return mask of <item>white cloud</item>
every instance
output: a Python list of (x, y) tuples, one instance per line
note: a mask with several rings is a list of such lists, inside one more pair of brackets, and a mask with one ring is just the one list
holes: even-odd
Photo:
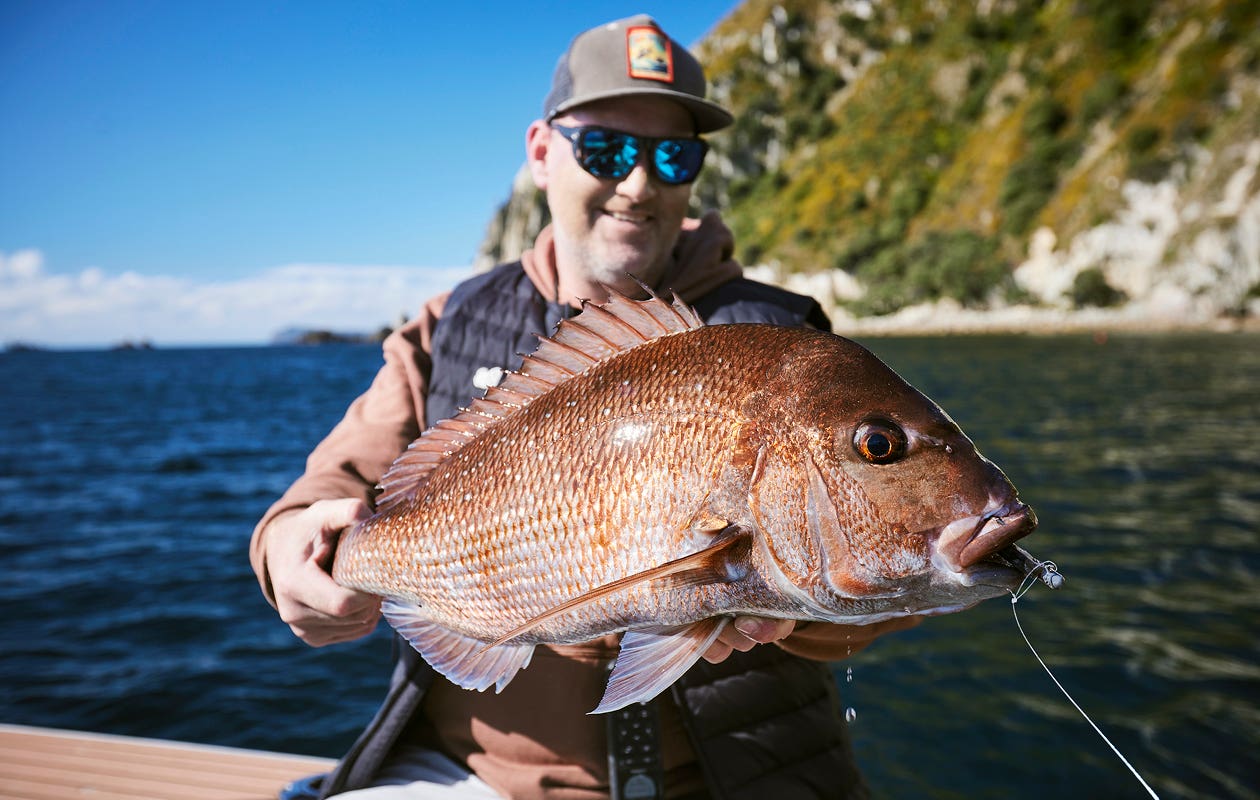
[(264, 343), (285, 328), (306, 328), (365, 333), (395, 322), (402, 313), (412, 316), (428, 297), (450, 288), (469, 273), (469, 267), (446, 268), (299, 264), (276, 267), (250, 277), (226, 281), (205, 281), (175, 276), (143, 275), (132, 272), (111, 274), (94, 267), (73, 275), (47, 273), (39, 250), (23, 250), (8, 254), (0, 252), (0, 343), (19, 342), (60, 347), (105, 346), (124, 341), (148, 340), (158, 345)]

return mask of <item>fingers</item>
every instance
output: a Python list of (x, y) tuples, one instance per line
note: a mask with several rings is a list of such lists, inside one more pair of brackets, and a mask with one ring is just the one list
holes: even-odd
[(919, 616), (906, 616), (893, 618), (879, 622), (861, 626), (852, 626), (847, 639), (853, 644), (853, 652), (867, 646), (883, 635), (897, 631), (908, 629), (917, 626), (925, 619)]
[(380, 619), (379, 598), (367, 594), (369, 605), (340, 616), (329, 615), (324, 611), (307, 606), (291, 605), (286, 609), (287, 613), (282, 612), (281, 617), (297, 637), (310, 646), (319, 647), (359, 639), (371, 633), (376, 627)]
[[(360, 592), (343, 587), (333, 581), (323, 565), (315, 556), (314, 548), (311, 556), (304, 560), (296, 570), (288, 573), (283, 592), (278, 586), (276, 592), (278, 602), (282, 598), (303, 611), (303, 615), (329, 622), (342, 619), (363, 619), (379, 610), (380, 600), (377, 596)], [(273, 575), (273, 586), (277, 585)]]
[(282, 620), (290, 627), (293, 633), (309, 645), (317, 647), (357, 639), (372, 632), (380, 618), (380, 597), (347, 589), (335, 583), (324, 569), (313, 558), (304, 562), (299, 572), (288, 574), (287, 590), (276, 589), (277, 606)]
[(740, 616), (735, 618), (733, 628), (751, 643), (746, 647), (736, 649), (749, 650), (753, 645), (768, 643), (782, 639), (792, 633), (796, 624), (794, 620), (773, 619), (749, 616)]
[(906, 616), (893, 618), (870, 624), (857, 626), (836, 626), (845, 632), (846, 640), (857, 646), (866, 646), (883, 635), (917, 626), (923, 621), (923, 617), (913, 616)]
[(361, 638), (372, 631), (380, 618), (380, 601), (378, 597), (342, 587), (333, 581), (329, 573), (341, 531), (371, 513), (361, 500), (348, 499), (318, 502), (303, 510), (279, 517), (271, 523), (266, 535), (267, 568), (280, 617), (301, 640), (315, 647)]
[(780, 640), (791, 634), (795, 627), (795, 621), (747, 616), (737, 616), (732, 623), (724, 626), (716, 641), (705, 652), (703, 657), (711, 663), (719, 663), (727, 658), (734, 651), (747, 652), (757, 645)]
[(793, 634), (789, 651), (817, 660), (842, 660), (860, 652), (881, 636), (918, 625), (925, 618), (918, 616), (905, 616), (862, 625), (816, 622), (799, 626)]
[(314, 515), (319, 521), (323, 529), (332, 532), (339, 532), (370, 516), (372, 512), (362, 500), (351, 498), (346, 499), (318, 501), (306, 510)]
[(722, 662), (733, 652), (733, 648), (719, 640), (714, 642), (703, 654), (703, 659), (710, 663), (715, 664)]

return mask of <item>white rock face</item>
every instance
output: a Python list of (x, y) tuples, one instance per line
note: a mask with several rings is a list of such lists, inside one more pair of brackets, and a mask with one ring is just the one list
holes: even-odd
[[(1120, 188), (1126, 205), (1112, 219), (1061, 243), (1053, 230), (1044, 227), (1031, 235), (1028, 258), (1014, 270), (1015, 281), (1040, 303), (1036, 306), (1004, 306), (999, 303), (989, 310), (966, 309), (947, 299), (876, 318), (853, 317), (839, 303), (861, 297), (862, 286), (850, 278), (848, 284), (819, 282), (816, 276), (780, 276), (772, 269), (760, 277), (821, 299), (840, 331), (869, 332), (1065, 329), (1113, 326), (1150, 329), (1211, 326), (1243, 315), (1253, 320), (1260, 316), (1260, 300), (1247, 296), (1260, 282), (1260, 139), (1213, 155), (1202, 152), (1189, 170), (1183, 169), (1155, 185), (1130, 180)], [(1127, 295), (1125, 305), (1109, 309), (1073, 309), (1069, 293), (1078, 274), (1093, 267), (1101, 270), (1109, 284)]]
[[(1028, 259), (1015, 270), (1016, 282), (1044, 303), (1067, 307), (1066, 294), (1077, 274), (1088, 268), (1100, 268), (1110, 284), (1128, 295), (1130, 304), (1145, 311), (1153, 321), (1207, 321), (1245, 308), (1247, 292), (1260, 281), (1260, 141), (1253, 141), (1244, 146), (1225, 151), (1216, 157), (1233, 163), (1212, 165), (1210, 156), (1202, 153), (1189, 180), (1169, 179), (1153, 186), (1130, 180), (1121, 189), (1126, 205), (1113, 220), (1078, 235), (1065, 248), (1057, 248), (1054, 233), (1043, 228), (1032, 237)], [(1202, 176), (1224, 166), (1229, 172), (1217, 196), (1203, 196)]]

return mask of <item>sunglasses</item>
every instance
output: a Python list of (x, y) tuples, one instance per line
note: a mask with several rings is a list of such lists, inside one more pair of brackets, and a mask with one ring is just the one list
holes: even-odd
[(646, 150), (651, 153), (648, 163), (651, 173), (664, 184), (679, 185), (690, 183), (697, 178), (709, 145), (699, 138), (649, 138), (597, 126), (569, 127), (553, 124), (550, 126), (571, 142), (576, 160), (589, 174), (602, 179), (621, 179), (629, 175), (638, 162), (641, 151)]

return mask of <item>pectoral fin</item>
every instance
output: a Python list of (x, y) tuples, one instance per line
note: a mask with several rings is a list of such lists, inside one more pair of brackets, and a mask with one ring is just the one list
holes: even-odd
[(518, 671), (528, 666), (534, 649), (534, 645), (509, 645), (487, 646), (485, 642), (458, 633), (427, 620), (419, 607), (393, 598), (388, 598), (382, 602), (382, 613), (392, 627), (415, 648), (435, 670), (462, 688), (483, 691), (491, 685), (500, 693)]
[(729, 617), (714, 617), (684, 626), (662, 627), (631, 631), (625, 634), (614, 668), (599, 706), (590, 713), (604, 713), (616, 710), (636, 702), (646, 702), (667, 688), (693, 665), (716, 639), (729, 621)]
[(594, 604), (615, 593), (642, 584), (654, 584), (661, 587), (674, 588), (728, 582), (742, 578), (747, 573), (748, 559), (751, 549), (751, 536), (735, 526), (729, 526), (707, 547), (697, 552), (598, 587), (552, 608), (504, 634), (486, 647), (491, 648), (503, 645), (561, 615), (573, 612)]

